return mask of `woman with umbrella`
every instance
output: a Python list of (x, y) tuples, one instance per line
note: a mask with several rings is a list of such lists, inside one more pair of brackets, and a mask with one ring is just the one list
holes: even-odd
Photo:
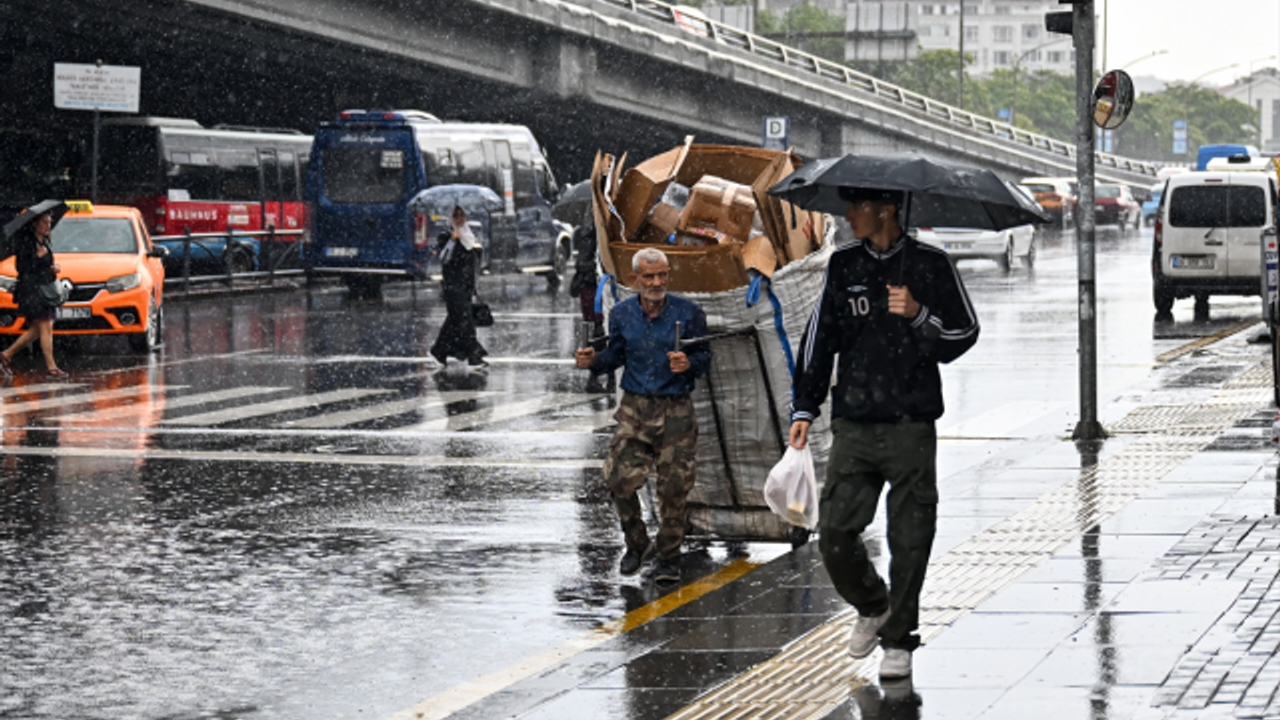
[(48, 376), (55, 378), (66, 378), (68, 373), (58, 368), (53, 351), (53, 308), (46, 303), (40, 291), (41, 286), (56, 282), (59, 268), (54, 259), (50, 239), (53, 227), (66, 211), (66, 204), (59, 200), (47, 200), (24, 210), (4, 227), (6, 249), (15, 255), (17, 278), (13, 293), (19, 315), (26, 319), (26, 331), (0, 354), (0, 369), (7, 378), (12, 376), (10, 360), (23, 348), (36, 339), (40, 341)]
[(487, 367), (484, 357), (488, 353), (477, 339), (470, 301), (476, 292), (475, 275), (476, 256), (481, 248), (467, 221), (467, 214), (461, 205), (454, 205), (451, 218), (451, 231), (440, 235), (442, 245), (439, 251), (443, 274), (443, 292), (446, 308), (446, 319), (429, 353), (442, 365), (446, 365), (449, 356), (467, 360), (469, 368), (476, 369)]

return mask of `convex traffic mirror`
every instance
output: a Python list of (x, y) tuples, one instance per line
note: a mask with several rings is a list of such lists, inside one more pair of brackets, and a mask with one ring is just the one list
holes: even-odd
[(1131, 112), (1134, 100), (1134, 88), (1130, 76), (1122, 70), (1113, 70), (1105, 74), (1096, 85), (1094, 91), (1094, 123), (1105, 129), (1115, 129), (1123, 124)]

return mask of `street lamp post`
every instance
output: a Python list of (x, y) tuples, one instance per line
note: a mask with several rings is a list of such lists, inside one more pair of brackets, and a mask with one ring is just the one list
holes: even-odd
[(1187, 131), (1190, 132), (1191, 125), (1189, 115), (1189, 106), (1191, 97), (1197, 86), (1198, 81), (1210, 75), (1234, 68), (1239, 67), (1240, 63), (1233, 63), (1231, 64), (1216, 68), (1205, 72), (1195, 78), (1188, 83), (1184, 92), (1184, 109), (1183, 116), (1187, 121)]
[[(1168, 49), (1161, 49), (1140, 57), (1121, 66), (1119, 69), (1126, 70), (1134, 65), (1151, 58), (1170, 53)], [(1106, 72), (1106, 68), (1104, 67), (1102, 72)]]

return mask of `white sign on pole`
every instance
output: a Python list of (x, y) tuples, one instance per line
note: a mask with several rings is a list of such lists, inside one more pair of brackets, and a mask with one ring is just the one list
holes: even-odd
[(789, 146), (789, 117), (765, 117), (763, 124), (763, 138), (762, 147), (769, 149), (786, 150)]
[(59, 109), (90, 110), (135, 113), (139, 112), (140, 86), (140, 67), (54, 63), (54, 106)]

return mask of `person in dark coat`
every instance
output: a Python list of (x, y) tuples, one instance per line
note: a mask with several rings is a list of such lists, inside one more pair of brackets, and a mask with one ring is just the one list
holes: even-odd
[(55, 261), (50, 242), (53, 219), (51, 213), (44, 213), (19, 230), (15, 246), (15, 262), (17, 274), (14, 298), (18, 308), (18, 315), (26, 319), (26, 329), (0, 356), (0, 368), (7, 377), (12, 375), (10, 361), (22, 348), (39, 338), (48, 376), (63, 379), (68, 373), (58, 368), (53, 351), (53, 309), (46, 304), (38, 289), (42, 285), (54, 282), (60, 269)]
[[(579, 299), (581, 315), (584, 321), (592, 324), (592, 336), (600, 339), (591, 345), (597, 352), (605, 348), (603, 313), (595, 312), (595, 296), (599, 278), (596, 264), (597, 242), (593, 213), (589, 207), (583, 221), (574, 231), (572, 239), (576, 252), (575, 271), (569, 287), (569, 294)], [(616, 391), (615, 371), (606, 372), (592, 370), (584, 391), (591, 393), (612, 393)]]
[[(808, 430), (828, 395), (831, 399), (832, 444), (819, 510), (819, 549), (834, 587), (859, 612), (850, 633), (849, 653), (859, 660), (884, 647), (879, 676), (892, 680), (911, 676), (912, 652), (918, 647), (919, 599), (937, 526), (936, 421), (944, 412), (939, 364), (956, 360), (976, 343), (981, 328), (955, 265), (943, 250), (915, 241), (896, 221), (903, 194), (886, 190), (840, 188), (840, 197), (850, 204), (846, 216), (857, 239), (833, 252), (820, 296), (805, 331), (793, 379), (791, 445), (801, 450), (807, 444)], [(860, 535), (874, 518), (886, 482), (887, 536), (890, 557), (888, 583), (879, 575)], [(833, 367), (837, 369), (835, 386), (830, 385)]]
[(476, 292), (476, 259), (482, 249), (468, 224), (465, 209), (456, 205), (452, 214), (452, 230), (449, 234), (441, 233), (441, 245), (438, 251), (443, 270), (443, 292), (446, 309), (446, 319), (429, 353), (442, 365), (447, 364), (448, 356), (466, 360), (470, 368), (477, 369), (487, 367), (484, 357), (488, 354), (477, 338), (471, 307), (471, 301)]

